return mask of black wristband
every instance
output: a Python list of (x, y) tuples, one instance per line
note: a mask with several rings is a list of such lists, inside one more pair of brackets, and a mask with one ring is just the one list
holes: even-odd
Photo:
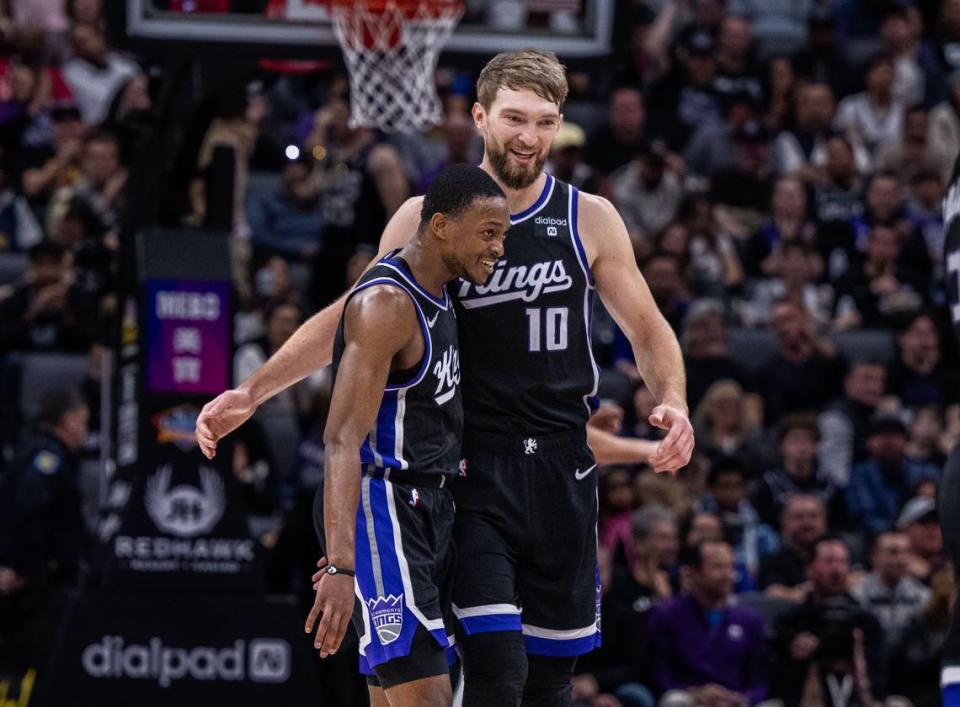
[(341, 574), (353, 578), (355, 577), (355, 572), (352, 570), (339, 567), (329, 564), (325, 569), (326, 574), (330, 575), (334, 575)]

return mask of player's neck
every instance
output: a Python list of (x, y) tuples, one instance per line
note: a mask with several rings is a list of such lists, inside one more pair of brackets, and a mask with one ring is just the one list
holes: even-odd
[(407, 264), (414, 278), (418, 284), (439, 299), (443, 299), (444, 287), (454, 276), (449, 270), (438, 255), (424, 248), (414, 239), (396, 255), (403, 259)]
[(507, 204), (511, 214), (519, 214), (526, 210), (535, 203), (543, 191), (547, 177), (546, 173), (542, 171), (530, 185), (519, 190), (508, 187), (499, 177), (486, 156), (485, 155), (480, 167), (494, 179), (504, 192), (507, 198)]

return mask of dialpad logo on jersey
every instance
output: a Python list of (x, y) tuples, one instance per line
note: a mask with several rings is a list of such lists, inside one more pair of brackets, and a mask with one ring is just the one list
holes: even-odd
[(201, 487), (182, 485), (170, 488), (171, 467), (163, 466), (148, 480), (144, 501), (147, 512), (153, 522), (161, 531), (183, 538), (189, 538), (208, 533), (214, 528), (222, 516), (225, 508), (225, 493), (223, 483), (216, 470), (202, 466), (199, 471)]
[(434, 398), (437, 405), (442, 405), (452, 399), (456, 393), (457, 387), (461, 381), (459, 355), (458, 349), (451, 344), (436, 362), (433, 369), (433, 373), (437, 379), (437, 386), (434, 394)]
[(558, 227), (567, 227), (568, 223), (566, 218), (545, 217), (541, 216), (535, 219), (534, 223), (539, 226), (546, 225), (546, 235), (549, 237), (555, 237), (559, 235)]
[(123, 637), (106, 635), (98, 642), (86, 646), (81, 655), (81, 663), (87, 675), (99, 679), (141, 679), (155, 681), (162, 688), (168, 688), (174, 681), (188, 679), (207, 681), (278, 683), (288, 681), (291, 670), (291, 646), (286, 640), (275, 638), (260, 638), (249, 641), (237, 640), (227, 647), (198, 646), (190, 648), (167, 646), (160, 637), (151, 637), (146, 645), (126, 644)]
[(493, 273), (484, 285), (478, 285), (461, 280), (458, 297), (465, 308), (470, 309), (489, 306), (512, 300), (534, 301), (542, 294), (547, 294), (566, 290), (572, 287), (573, 281), (570, 275), (566, 273), (563, 261), (558, 260), (535, 263), (529, 266), (522, 265), (507, 267), (507, 261), (502, 259), (497, 264)]
[(398, 596), (390, 595), (367, 600), (368, 609), (371, 623), (382, 645), (386, 645), (393, 642), (399, 637), (402, 630), (403, 618), (403, 593)]

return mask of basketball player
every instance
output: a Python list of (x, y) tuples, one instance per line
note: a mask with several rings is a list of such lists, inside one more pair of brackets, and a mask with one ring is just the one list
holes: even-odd
[[(504, 235), (509, 226), (509, 211), (501, 188), (478, 167), (450, 167), (435, 179), (424, 199), (415, 239), (368, 270), (349, 294), (335, 339), (333, 397), (324, 436), (326, 459), (320, 534), (328, 559), (305, 630), (311, 632), (321, 612), (315, 643), (323, 658), (338, 649), (351, 615), (361, 638), (361, 665), (369, 677), (373, 705), (446, 707), (453, 701), (445, 649), (450, 645), (444, 615), (449, 613), (454, 556), (452, 544), (453, 500), (446, 481), (458, 473), (463, 418), (456, 317), (445, 284), (456, 278), (482, 285), (502, 254)], [(354, 589), (361, 602), (354, 613)]]
[[(949, 310), (955, 332), (960, 340), (960, 236), (960, 161), (959, 156), (954, 167), (952, 183), (944, 202), (945, 258)], [(960, 566), (960, 443), (952, 451), (948, 458), (938, 492), (939, 515), (945, 544), (953, 565), (955, 576)], [(960, 621), (954, 604), (948, 630), (943, 649), (943, 664), (941, 676), (942, 698), (943, 707), (960, 707)]]
[[(688, 464), (694, 441), (686, 404), (683, 360), (675, 335), (658, 310), (639, 271), (624, 224), (608, 200), (585, 194), (541, 171), (561, 123), (561, 107), (568, 91), (564, 70), (552, 53), (529, 50), (496, 55), (481, 72), (472, 114), (486, 146), (482, 166), (504, 189), (512, 216), (505, 254), (485, 284), (459, 282), (450, 290), (457, 310), (461, 344), (465, 416), (463, 477), (454, 484), (457, 512), (454, 532), (459, 556), (454, 598), (464, 662), (466, 706), (568, 704), (575, 657), (590, 651), (599, 643), (599, 586), (596, 562), (596, 464), (632, 460), (623, 440), (586, 425), (597, 389), (598, 372), (590, 349), (590, 314), (594, 293), (599, 295), (632, 344), (640, 374), (658, 402), (650, 422), (668, 431), (647, 461), (658, 471), (674, 471)], [(198, 437), (204, 453), (213, 454), (217, 440), (245, 421), (262, 401), (326, 363), (339, 303), (312, 317), (253, 377), (207, 404), (198, 421)], [(401, 244), (418, 222), (421, 200), (411, 198), (394, 214), (380, 242), (383, 253)]]

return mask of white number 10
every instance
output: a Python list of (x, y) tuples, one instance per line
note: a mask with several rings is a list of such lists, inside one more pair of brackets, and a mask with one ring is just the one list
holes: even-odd
[[(529, 326), (529, 352), (541, 352), (541, 338), (545, 340), (546, 351), (566, 350), (568, 343), (568, 307), (554, 307), (552, 308), (530, 308), (526, 309)], [(541, 332), (545, 333), (543, 338)]]

